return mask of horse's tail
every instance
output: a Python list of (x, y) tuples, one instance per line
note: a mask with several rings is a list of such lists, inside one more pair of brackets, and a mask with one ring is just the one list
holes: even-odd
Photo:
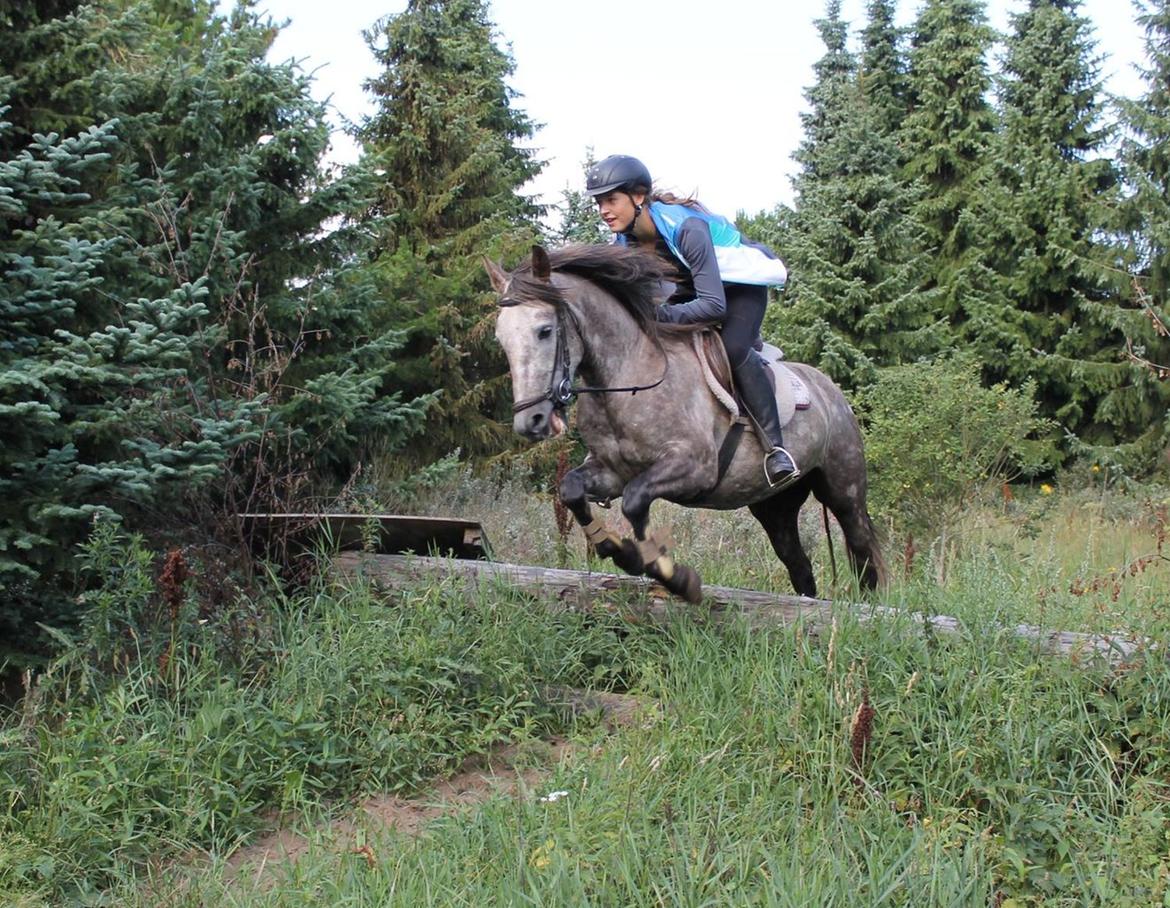
[(883, 552), (886, 540), (874, 524), (866, 508), (861, 508), (859, 516), (860, 532), (847, 537), (846, 541), (851, 564), (864, 586), (873, 589), (883, 588), (888, 582), (888, 571)]

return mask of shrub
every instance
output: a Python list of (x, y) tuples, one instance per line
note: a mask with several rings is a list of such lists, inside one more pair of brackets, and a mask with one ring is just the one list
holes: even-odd
[(945, 539), (954, 528), (965, 507), (987, 487), (1039, 471), (1047, 465), (1052, 451), (1036, 438), (1047, 428), (1047, 422), (1038, 416), (1030, 385), (1014, 389), (1001, 384), (984, 388), (980, 383), (978, 365), (971, 357), (958, 356), (883, 369), (863, 396), (862, 407), (874, 510), (892, 521), (902, 532), (914, 538)]

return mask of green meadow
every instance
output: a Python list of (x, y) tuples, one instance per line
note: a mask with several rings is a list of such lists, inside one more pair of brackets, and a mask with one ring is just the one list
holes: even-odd
[[(749, 630), (746, 621), (708, 622), (703, 609), (679, 605), (663, 625), (631, 621), (617, 598), (553, 612), (525, 592), (495, 584), (470, 594), (442, 579), (389, 593), (323, 576), (295, 595), (257, 594), (208, 619), (190, 599), (176, 614), (149, 617), (154, 588), (150, 553), (110, 529), (96, 534), (86, 558), (106, 578), (85, 634), (4, 714), (0, 756), (0, 899), (11, 905), (269, 906), (318, 905), (1170, 905), (1170, 666), (1165, 657), (1170, 589), (1165, 503), (1158, 494), (1043, 488), (973, 507), (947, 550), (889, 542), (891, 584), (880, 597), (898, 616), (862, 623), (849, 577), (833, 575), (820, 512), (809, 505), (802, 526), (825, 592), (837, 602), (827, 634), (791, 626)], [(414, 504), (419, 510), (481, 515), (498, 560), (585, 567), (580, 535), (559, 540), (550, 499), (507, 479), (464, 476)], [(680, 554), (714, 583), (788, 592), (785, 574), (749, 517), (659, 506), (655, 522), (671, 527)], [(1126, 662), (1044, 654), (1010, 629), (1021, 623), (1072, 631), (1122, 632), (1151, 644)], [(564, 690), (617, 693), (633, 709), (619, 722), (600, 708), (566, 708)], [(926, 631), (912, 613), (951, 615), (962, 623), (959, 635)], [(443, 788), (450, 779), (480, 779), (477, 793)]]

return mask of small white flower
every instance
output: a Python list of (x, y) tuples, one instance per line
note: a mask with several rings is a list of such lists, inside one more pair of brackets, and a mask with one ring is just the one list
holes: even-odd
[(547, 795), (538, 799), (541, 802), (551, 803), (568, 796), (570, 792), (565, 790), (552, 791)]
[(262, 146), (267, 144), (274, 140), (274, 136), (270, 134), (265, 134), (260, 136), (257, 140), (257, 144)]

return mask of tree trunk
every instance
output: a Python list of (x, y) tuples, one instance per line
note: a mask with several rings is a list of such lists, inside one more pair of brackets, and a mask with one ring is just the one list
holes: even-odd
[[(818, 636), (830, 626), (833, 615), (846, 611), (863, 623), (878, 620), (902, 620), (946, 634), (959, 634), (964, 629), (957, 619), (941, 615), (929, 616), (882, 605), (838, 602), (728, 587), (704, 586), (704, 604), (695, 607), (670, 597), (662, 587), (648, 579), (603, 573), (481, 561), (345, 552), (334, 558), (334, 568), (345, 577), (370, 579), (374, 584), (391, 590), (452, 577), (470, 588), (491, 588), (498, 585), (515, 587), (542, 597), (550, 609), (603, 609), (619, 613), (633, 621), (664, 622), (683, 613), (693, 619), (717, 622), (742, 619), (752, 628), (799, 623), (805, 632)], [(1050, 630), (1019, 624), (1009, 629), (1015, 635), (1033, 642), (1041, 654), (1067, 654), (1078, 660), (1095, 656), (1117, 664), (1155, 646), (1152, 641), (1123, 634), (1091, 634)]]

